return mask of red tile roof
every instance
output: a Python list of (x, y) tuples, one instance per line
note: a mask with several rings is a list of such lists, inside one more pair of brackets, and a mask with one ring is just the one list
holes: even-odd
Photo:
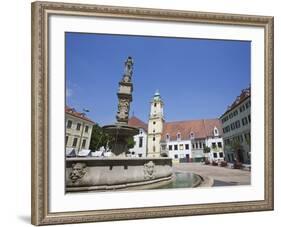
[(138, 118), (134, 116), (130, 118), (128, 122), (128, 125), (131, 126), (144, 129), (146, 131), (147, 131), (148, 125), (143, 122), (143, 121)]
[(214, 128), (216, 127), (219, 131), (219, 135), (221, 135), (222, 134), (221, 123), (219, 119), (208, 119), (206, 120), (189, 120), (185, 121), (169, 122), (165, 122), (161, 140), (166, 140), (166, 135), (169, 134), (170, 138), (170, 140), (176, 140), (177, 138), (177, 134), (180, 133), (181, 135), (181, 140), (185, 140), (190, 139), (191, 132), (192, 133), (193, 133), (195, 139), (199, 138), (203, 138), (210, 137), (214, 136)]
[(73, 108), (66, 106), (65, 109), (65, 113), (66, 113), (73, 116), (81, 119), (92, 123), (93, 124), (95, 124), (95, 122), (94, 122), (90, 119), (88, 117), (87, 118), (85, 113), (78, 112)]

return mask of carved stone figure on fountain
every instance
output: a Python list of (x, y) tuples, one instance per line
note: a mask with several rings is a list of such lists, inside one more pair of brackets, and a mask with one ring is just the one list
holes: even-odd
[(128, 83), (131, 82), (132, 75), (133, 71), (133, 63), (134, 65), (132, 57), (129, 56), (126, 61), (125, 64), (125, 68), (124, 72), (123, 81), (124, 82)]
[(118, 111), (116, 117), (117, 121), (120, 122), (128, 122), (129, 112), (129, 100), (127, 99), (120, 99), (119, 102), (118, 107)]

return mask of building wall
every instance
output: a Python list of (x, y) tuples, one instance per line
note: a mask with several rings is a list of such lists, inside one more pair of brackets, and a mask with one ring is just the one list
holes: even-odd
[(166, 152), (168, 153), (168, 157), (171, 158), (176, 161), (189, 162), (191, 159), (191, 141), (189, 140), (179, 140), (175, 141), (166, 141), (165, 143), (161, 143), (161, 151)]
[[(220, 161), (224, 160), (223, 145), (223, 139), (220, 137), (209, 137), (211, 138), (207, 138), (188, 140), (180, 140), (172, 141), (166, 140), (164, 143), (162, 140), (161, 147), (161, 152), (169, 153), (168, 154), (169, 157), (176, 161), (187, 162), (198, 162), (202, 161), (206, 158), (211, 161)], [(205, 145), (211, 148), (210, 153), (205, 154), (204, 151), (204, 147)], [(214, 143), (215, 147), (213, 145)], [(197, 142), (197, 147), (196, 145)], [(201, 147), (200, 145), (201, 142)]]
[[(224, 152), (224, 148), (223, 150), (224, 145), (223, 140), (221, 137), (213, 137), (215, 138), (210, 138), (206, 139), (206, 146), (210, 147), (210, 149), (211, 149), (209, 154), (207, 154), (207, 158), (208, 157), (210, 161), (220, 161), (224, 160), (225, 157)], [(215, 147), (213, 145), (214, 143)]]
[[(81, 119), (67, 113), (65, 114), (66, 126), (65, 124), (66, 132), (66, 136), (65, 140), (66, 148), (75, 149), (76, 153), (77, 152), (83, 149), (89, 149), (91, 137), (92, 129), (92, 123)], [(73, 122), (70, 128), (68, 128), (68, 121), (69, 121)], [(75, 138), (77, 138), (77, 142), (75, 146), (73, 146), (73, 141), (74, 143)], [(83, 140), (86, 140), (85, 146), (83, 148)], [(78, 131), (77, 126), (79, 124), (81, 124), (80, 128)], [(88, 125), (88, 132), (85, 130)]]
[(191, 157), (193, 162), (199, 162), (205, 160), (204, 147), (206, 143), (205, 138), (196, 139), (192, 139), (191, 142)]
[[(129, 149), (130, 152), (132, 157), (146, 157), (147, 151), (147, 134), (145, 130), (141, 128), (139, 130), (139, 134), (134, 136), (135, 145), (134, 148)], [(140, 141), (142, 137), (142, 145)]]
[[(230, 162), (234, 162), (235, 158), (235, 154), (230, 144), (234, 140), (238, 140), (242, 147), (241, 154), (243, 163), (250, 163), (251, 157), (250, 142), (251, 134), (250, 130), (251, 128), (251, 117), (250, 96), (241, 103), (233, 109), (221, 117), (223, 130), (223, 138), (225, 146), (224, 150), (226, 158), (226, 160)], [(236, 127), (231, 128), (231, 124), (236, 124), (234, 123), (239, 122), (240, 127)], [(233, 117), (230, 117), (232, 113)], [(227, 131), (227, 126), (229, 128)]]

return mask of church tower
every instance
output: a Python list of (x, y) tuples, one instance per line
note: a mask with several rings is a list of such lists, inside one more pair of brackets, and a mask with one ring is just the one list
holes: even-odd
[(161, 97), (159, 92), (157, 91), (156, 91), (150, 103), (151, 105), (150, 109), (150, 113), (148, 125), (148, 142), (147, 153), (147, 157), (160, 157), (160, 147), (161, 135), (163, 131), (164, 119), (163, 108), (164, 104)]

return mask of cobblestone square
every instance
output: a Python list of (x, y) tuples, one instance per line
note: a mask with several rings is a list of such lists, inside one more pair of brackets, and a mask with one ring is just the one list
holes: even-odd
[(176, 172), (191, 172), (199, 175), (204, 178), (208, 178), (213, 179), (214, 182), (213, 186), (221, 186), (242, 185), (250, 185), (251, 183), (251, 172), (247, 170), (233, 169), (226, 167), (222, 167), (209, 165), (205, 165), (201, 163), (174, 163), (173, 166), (173, 171)]

